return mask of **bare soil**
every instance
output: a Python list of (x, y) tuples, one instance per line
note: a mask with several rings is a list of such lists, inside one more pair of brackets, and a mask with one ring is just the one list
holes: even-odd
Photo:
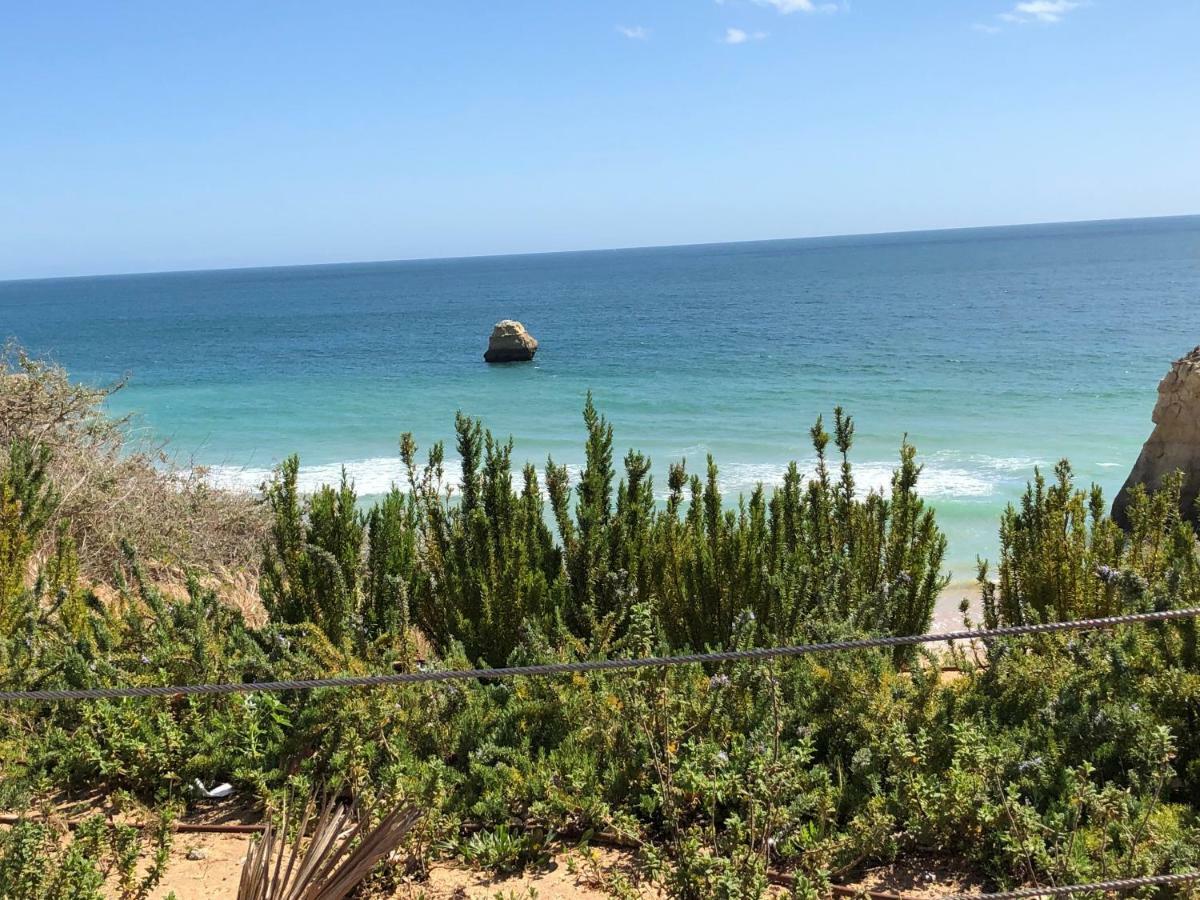
[[(602, 900), (618, 896), (609, 887), (620, 880), (634, 886), (635, 896), (652, 900), (664, 900), (666, 895), (647, 884), (638, 884), (631, 852), (593, 848), (560, 854), (542, 869), (504, 878), (451, 863), (437, 863), (431, 869), (427, 879), (404, 884), (391, 896), (396, 900), (566, 900)], [(177, 837), (172, 863), (163, 884), (152, 895), (153, 900), (164, 900), (172, 891), (178, 900), (234, 900), (250, 837), (242, 835), (182, 834)], [(984, 890), (982, 882), (957, 866), (922, 860), (914, 860), (869, 871), (847, 888), (932, 900), (952, 893)], [(780, 898), (787, 896), (786, 888), (774, 888), (770, 896)], [(189, 860), (188, 853), (202, 858)]]
[[(661, 900), (667, 895), (641, 879), (633, 851), (601, 847), (565, 849), (543, 867), (505, 878), (446, 860), (432, 865), (427, 875), (402, 884), (391, 896), (396, 900), (562, 900), (573, 897), (585, 900), (633, 896)], [(242, 867), (254, 834), (180, 831), (175, 836), (169, 867), (161, 885), (151, 895), (152, 900), (163, 900), (173, 893), (177, 900), (216, 900), (236, 898)], [(848, 891), (904, 895), (905, 900), (933, 899), (953, 893), (983, 891), (985, 885), (964, 866), (941, 860), (914, 858), (889, 866), (868, 870), (838, 891), (844, 897)], [(68, 797), (60, 795), (38, 803), (38, 813), (66, 823), (100, 811), (119, 821), (135, 822), (145, 819), (137, 810), (118, 812), (103, 791)], [(196, 802), (180, 822), (195, 826), (246, 826), (261, 822), (262, 810), (254, 804), (232, 800), (212, 803)], [(787, 896), (786, 887), (775, 887), (769, 896), (779, 898)], [(0, 815), (0, 829), (13, 818), (12, 813)], [(115, 886), (106, 896), (118, 897)]]

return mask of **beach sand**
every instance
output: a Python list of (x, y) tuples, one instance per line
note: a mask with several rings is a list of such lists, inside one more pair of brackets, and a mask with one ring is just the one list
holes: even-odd
[(982, 616), (982, 604), (978, 582), (972, 581), (954, 581), (941, 591), (935, 605), (932, 622), (929, 629), (930, 633), (942, 633), (961, 630), (965, 627), (961, 604), (965, 599), (968, 603), (968, 611), (973, 627), (978, 627)]
[[(541, 900), (596, 900), (621, 895), (605, 888), (617, 882), (636, 884), (636, 861), (632, 852), (602, 848), (585, 848), (559, 853), (544, 866), (505, 878), (451, 863), (434, 863), (425, 878), (400, 885), (389, 897), (399, 900), (490, 900), (497, 898), (537, 898)], [(173, 892), (177, 900), (234, 900), (250, 838), (240, 835), (191, 835), (179, 836), (165, 880), (151, 895), (152, 900), (163, 900)], [(848, 887), (868, 891), (901, 892), (914, 898), (934, 898), (961, 890), (979, 889), (982, 882), (963, 867), (932, 860), (913, 858), (893, 865), (869, 870)], [(657, 900), (667, 895), (650, 885), (637, 884), (633, 896)], [(778, 899), (789, 895), (786, 888), (773, 884), (766, 896)], [(189, 851), (201, 859), (188, 859)]]

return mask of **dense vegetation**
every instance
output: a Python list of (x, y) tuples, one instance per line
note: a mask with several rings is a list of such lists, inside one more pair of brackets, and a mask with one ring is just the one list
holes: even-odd
[(820, 627), (874, 633), (909, 633), (927, 628), (942, 579), (945, 540), (916, 491), (919, 472), (913, 447), (904, 444), (889, 496), (856, 497), (849, 461), (853, 422), (836, 410), (834, 439), (842, 461), (840, 478), (832, 478), (825, 456), (830, 437), (818, 420), (811, 433), (818, 460), (816, 476), (805, 484), (794, 462), (770, 496), (762, 487), (730, 509), (717, 487), (717, 467), (710, 457), (704, 477), (688, 474), (682, 462), (671, 466), (665, 507), (657, 507), (649, 459), (630, 451), (620, 480), (613, 463), (613, 431), (588, 399), (584, 410), (586, 462), (572, 495), (567, 469), (548, 459), (544, 479), (551, 515), (547, 516), (537, 470), (527, 464), (514, 491), (510, 441), (503, 443), (466, 416), (457, 420), (457, 447), (462, 473), (459, 485), (444, 484), (444, 449), (438, 444), (419, 465), (411, 435), (400, 440), (408, 483), (361, 515), (353, 486), (346, 481), (302, 499), (296, 488), (298, 459), (288, 459), (264, 492), (273, 515), (261, 581), (263, 600), (273, 621), (316, 624), (334, 645), (363, 653), (416, 627), (442, 651), (458, 645), (469, 659), (499, 666), (538, 636), (554, 643), (626, 634), (637, 605), (644, 604), (664, 642), (673, 647), (725, 646), (740, 614), (752, 615), (751, 640), (792, 642)]
[[(284, 793), (335, 782), (364, 805), (411, 799), (428, 811), (405, 859), (379, 871), (377, 888), (445, 853), (503, 871), (539, 860), (556, 841), (612, 832), (639, 846), (640, 875), (679, 897), (761, 897), (770, 871), (793, 872), (797, 895), (811, 896), (871, 864), (916, 855), (961, 861), (995, 884), (1054, 883), (1200, 867), (1200, 659), (1194, 621), (1010, 640), (949, 651), (962, 677), (944, 678), (941, 659), (924, 652), (858, 652), (754, 663), (479, 683), (454, 682), (379, 689), (0, 706), (0, 807), (28, 808), (57, 791), (98, 787), (173, 812), (194, 778), (227, 780), (271, 806)], [(262, 507), (210, 541), (190, 540), (186, 566), (162, 540), (126, 534), (123, 553), (80, 560), (95, 527), (67, 513), (72, 427), (105, 420), (88, 402), (47, 428), (10, 429), (0, 455), (0, 680), (7, 689), (255, 680), (399, 669), (568, 660), (923, 631), (942, 587), (945, 541), (920, 497), (916, 451), (905, 443), (887, 496), (856, 492), (850, 460), (854, 423), (840, 411), (811, 430), (818, 466), (807, 479), (794, 464), (779, 487), (730, 502), (719, 493), (715, 462), (698, 475), (672, 464), (664, 495), (656, 494), (648, 459), (633, 451), (615, 465), (612, 429), (588, 400), (584, 413), (586, 463), (576, 478), (554, 461), (513, 472), (513, 446), (464, 416), (455, 423), (462, 478), (448, 485), (441, 445), (421, 457), (408, 435), (399, 446), (408, 482), (365, 510), (348, 480), (302, 497), (293, 458), (264, 489)], [(1078, 491), (1064, 462), (1003, 516), (996, 576), (979, 567), (987, 626), (1200, 605), (1200, 547), (1168, 490), (1135, 499), (1130, 533), (1110, 522), (1098, 491)], [(0, 883), (17, 898), (95, 894), (96, 873), (129, 855), (133, 839), (90, 824), (65, 846), (41, 824), (29, 822), (0, 835)], [(225, 600), (211, 570), (248, 556), (250, 542), (265, 616), (249, 617)], [(6, 392), (41, 378), (45, 394), (74, 389), (24, 360), (33, 377), (2, 383)], [(59, 866), (29, 865), (37, 847), (52, 847)], [(214, 491), (203, 503), (237, 504)], [(145, 891), (129, 874), (126, 896)]]

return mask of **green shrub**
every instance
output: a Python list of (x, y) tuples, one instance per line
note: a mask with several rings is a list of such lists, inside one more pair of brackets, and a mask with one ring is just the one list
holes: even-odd
[(688, 476), (682, 463), (671, 465), (666, 505), (656, 506), (649, 458), (631, 450), (619, 481), (613, 462), (613, 430), (588, 398), (584, 411), (586, 462), (572, 492), (566, 468), (547, 460), (544, 499), (536, 470), (526, 465), (515, 488), (511, 441), (499, 441), (477, 421), (460, 415), (455, 423), (462, 474), (457, 489), (444, 483), (443, 447), (435, 444), (422, 466), (410, 435), (400, 441), (408, 492), (393, 491), (363, 516), (344, 474), (340, 488), (323, 488), (307, 500), (297, 493), (297, 458), (287, 459), (265, 491), (274, 518), (263, 566), (262, 595), (273, 620), (283, 623), (314, 622), (337, 644), (357, 637), (359, 646), (416, 625), (445, 652), (457, 641), (471, 659), (502, 666), (530, 629), (549, 634), (565, 629), (579, 638), (627, 628), (630, 608), (648, 601), (672, 647), (725, 646), (739, 613), (753, 611), (759, 641), (797, 641), (817, 628), (869, 633), (913, 633), (927, 628), (943, 577), (945, 539), (917, 492), (920, 470), (913, 447), (905, 442), (889, 495), (857, 496), (849, 454), (853, 439), (853, 421), (837, 409), (833, 439), (841, 460), (839, 477), (831, 475), (825, 456), (830, 437), (819, 420), (811, 432), (818, 463), (816, 474), (805, 486), (795, 462), (770, 495), (761, 487), (731, 510), (717, 488), (718, 469), (710, 458), (705, 478)]
[[(878, 650), (711, 666), (341, 690), (12, 705), (0, 708), (0, 801), (19, 806), (60, 787), (125, 789), (145, 800), (182, 800), (194, 778), (233, 781), (238, 791), (272, 804), (298, 784), (336, 784), (365, 804), (404, 799), (428, 810), (415, 854), (435, 846), (502, 872), (538, 862), (552, 850), (553, 835), (611, 832), (640, 847), (641, 873), (673, 897), (759, 897), (773, 869), (795, 873), (800, 896), (874, 865), (913, 855), (953, 855), (999, 886), (1175, 871), (1200, 865), (1200, 677), (1194, 621), (1101, 631), (1005, 639), (952, 651), (962, 677), (944, 680), (937, 656)], [(417, 630), (428, 638), (426, 666), (464, 668), (479, 662), (522, 665), (921, 631), (941, 585), (945, 540), (919, 496), (915, 450), (904, 442), (889, 495), (858, 495), (850, 462), (854, 423), (837, 410), (831, 436), (819, 421), (811, 431), (818, 469), (806, 482), (794, 463), (778, 487), (729, 504), (720, 494), (715, 462), (699, 477), (670, 465), (665, 502), (656, 501), (649, 460), (634, 451), (614, 466), (612, 428), (588, 402), (584, 467), (574, 486), (561, 464), (512, 471), (512, 447), (462, 415), (455, 424), (463, 478), (448, 486), (440, 444), (419, 463), (411, 436), (400, 442), (407, 483), (364, 512), (347, 479), (306, 499), (297, 489), (298, 460), (287, 460), (265, 492), (272, 519), (260, 586), (270, 620), (255, 628), (194, 576), (182, 596), (152, 584), (130, 550), (119, 596), (105, 602), (78, 585), (78, 559), (67, 529), (34, 582), (9, 576), (0, 646), (0, 682), (11, 689), (252, 681), (411, 669), (417, 665)], [(1049, 485), (1038, 475), (1021, 504), (1004, 514), (996, 584), (981, 570), (987, 625), (1200, 605), (1200, 566), (1195, 534), (1178, 520), (1170, 490), (1134, 500), (1129, 534), (1114, 528), (1098, 491), (1076, 491), (1065, 463)], [(86, 897), (109, 860), (129, 858), (130, 838), (83, 831), (37, 871), (30, 860), (60, 837), (27, 823), (0, 838), (0, 877), (41, 898), (61, 884)], [(44, 534), (55, 487), (36, 456), (17, 450), (0, 479), (0, 558), (27, 568), (29, 534)]]
[[(24, 819), (7, 832), (0, 832), (0, 896), (10, 900), (98, 900), (106, 896), (126, 900), (145, 900), (160, 882), (165, 874), (173, 837), (171, 816), (166, 814), (145, 831), (132, 826), (115, 824), (100, 814), (83, 819), (68, 836), (56, 828), (41, 822)], [(140, 876), (137, 869), (139, 858), (149, 856), (149, 864)], [(107, 879), (109, 889), (102, 891)]]
[(1157, 609), (1200, 605), (1200, 551), (1194, 529), (1178, 515), (1182, 475), (1167, 479), (1162, 488), (1151, 496), (1140, 486), (1134, 489), (1128, 511), (1130, 531), (1123, 531), (1106, 513), (1107, 506), (1097, 485), (1086, 492), (1075, 488), (1070, 464), (1065, 459), (1056, 466), (1052, 484), (1038, 471), (1018, 507), (1008, 506), (1001, 519), (998, 582), (989, 581), (987, 565), (981, 565), (980, 578), (987, 627), (1106, 616)]

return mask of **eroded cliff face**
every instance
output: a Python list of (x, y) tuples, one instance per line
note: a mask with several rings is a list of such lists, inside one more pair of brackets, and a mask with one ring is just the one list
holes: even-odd
[(1175, 362), (1159, 385), (1157, 402), (1152, 417), (1155, 427), (1145, 444), (1129, 476), (1113, 504), (1113, 518), (1124, 527), (1128, 527), (1127, 511), (1132, 487), (1142, 483), (1151, 493), (1160, 487), (1164, 478), (1176, 471), (1182, 471), (1186, 478), (1181, 499), (1181, 514), (1195, 524), (1200, 524), (1200, 513), (1197, 509), (1197, 498), (1200, 493), (1200, 346)]

